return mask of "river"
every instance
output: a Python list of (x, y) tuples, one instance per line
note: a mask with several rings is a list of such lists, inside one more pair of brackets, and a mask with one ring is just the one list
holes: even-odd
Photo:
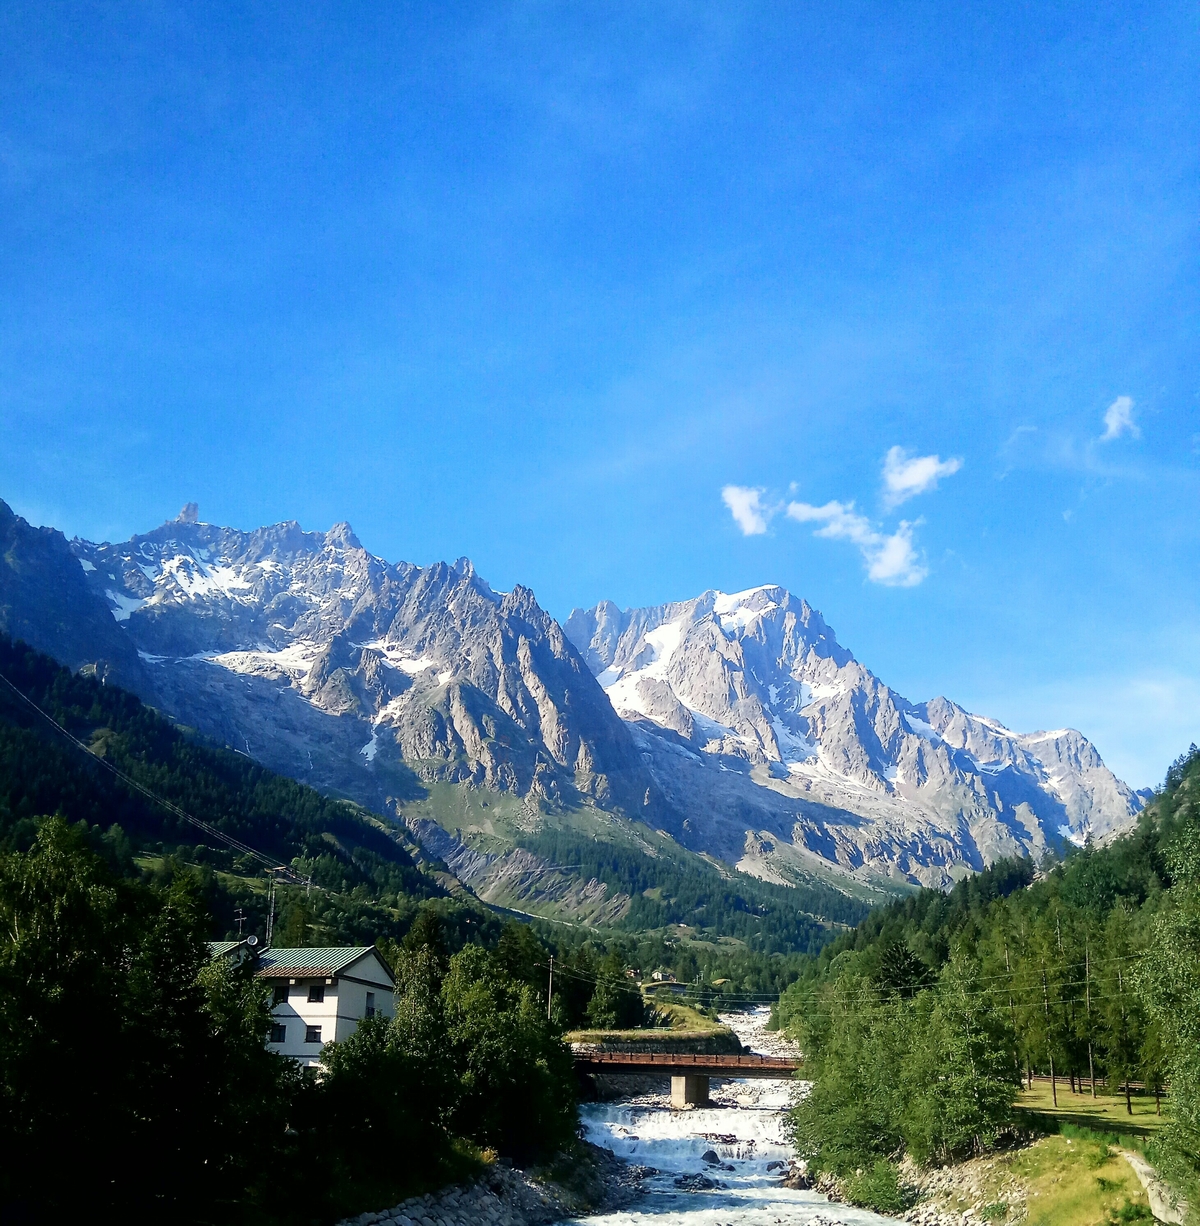
[[(767, 1170), (769, 1164), (786, 1164), (792, 1153), (783, 1135), (783, 1120), (793, 1083), (747, 1079), (713, 1086), (710, 1106), (672, 1112), (668, 1095), (647, 1095), (584, 1105), (581, 1113), (587, 1139), (630, 1162), (657, 1169), (659, 1173), (646, 1179), (646, 1193), (626, 1209), (576, 1220), (584, 1226), (792, 1226), (896, 1226), (893, 1219), (828, 1201), (821, 1193), (781, 1187), (782, 1169)], [(770, 1012), (765, 1008), (720, 1019), (735, 1031), (746, 1048), (766, 1054), (788, 1054), (786, 1042), (764, 1029)], [(721, 1160), (718, 1167), (702, 1158), (710, 1150)], [(717, 1187), (699, 1187), (698, 1175)]]

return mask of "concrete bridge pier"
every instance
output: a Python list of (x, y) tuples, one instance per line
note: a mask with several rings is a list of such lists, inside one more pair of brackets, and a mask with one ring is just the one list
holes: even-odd
[(671, 1075), (671, 1108), (677, 1109), (689, 1106), (707, 1105), (709, 1101), (709, 1088), (710, 1078), (706, 1075), (687, 1075)]

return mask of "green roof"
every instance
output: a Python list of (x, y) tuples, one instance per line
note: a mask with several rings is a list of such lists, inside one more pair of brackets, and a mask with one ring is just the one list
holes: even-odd
[(231, 940), (227, 941), (216, 941), (208, 943), (211, 958), (215, 959), (228, 954), (244, 943), (244, 940)]
[[(358, 947), (270, 948), (260, 954), (258, 975), (269, 976), (336, 975), (366, 955), (378, 953), (374, 946)], [(383, 959), (378, 959), (387, 969)]]

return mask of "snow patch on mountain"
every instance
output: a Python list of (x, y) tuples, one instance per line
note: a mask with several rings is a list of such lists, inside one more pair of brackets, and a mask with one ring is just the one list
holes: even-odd
[(129, 596), (125, 593), (106, 589), (104, 594), (113, 605), (112, 612), (113, 618), (119, 622), (127, 621), (131, 615), (146, 604), (146, 600)]
[[(544, 612), (526, 587), (496, 594), (465, 558), (428, 567), (388, 562), (365, 551), (347, 523), (324, 532), (305, 532), (294, 521), (246, 532), (201, 522), (193, 513), (123, 543), (71, 542), (86, 583), (104, 599), (149, 671), (153, 700), (177, 717), (285, 772), (384, 810), (395, 810), (414, 776), (555, 797), (576, 792), (641, 816), (665, 807), (626, 729), (557, 623)], [(672, 647), (666, 638), (647, 651), (664, 665)]]
[[(943, 885), (1006, 854), (1039, 854), (1055, 844), (1107, 837), (1132, 825), (1143, 801), (1105, 767), (1091, 743), (1072, 729), (1018, 735), (994, 719), (974, 715), (943, 698), (914, 705), (882, 683), (841, 646), (819, 613), (781, 587), (765, 585), (730, 594), (711, 590), (687, 602), (621, 611), (609, 602), (572, 613), (565, 628), (623, 718), (635, 724), (655, 777), (674, 804), (692, 817), (694, 845), (740, 862), (752, 832), (757, 850), (748, 858), (772, 878), (800, 862), (783, 848), (797, 841), (853, 874)], [(774, 832), (765, 852), (763, 829)]]

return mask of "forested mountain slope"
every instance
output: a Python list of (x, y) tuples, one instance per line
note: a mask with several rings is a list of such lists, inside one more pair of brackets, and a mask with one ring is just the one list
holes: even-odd
[[(49, 658), (0, 636), (0, 675), (87, 746), (89, 751), (186, 812), (314, 880), (320, 891), (291, 891), (292, 941), (299, 944), (327, 941), (368, 941), (405, 932), (418, 900), (456, 890), (462, 899), (483, 881), (482, 902), (513, 907), (510, 895), (495, 896), (498, 881), (520, 902), (530, 902), (530, 878), (544, 891), (549, 880), (611, 904), (594, 922), (609, 932), (682, 927), (679, 936), (734, 937), (739, 947), (762, 953), (816, 952), (831, 933), (817, 914), (853, 924), (866, 912), (866, 905), (828, 887), (793, 890), (718, 868), (662, 834), (645, 829), (640, 841), (622, 839), (624, 825), (597, 840), (571, 824), (511, 830), (500, 855), (466, 851), (451, 835), (426, 833), (426, 843), (468, 887), (411, 841), (409, 826), (318, 792), (182, 730), (126, 691), (63, 668)], [(32, 842), (37, 816), (56, 813), (94, 827), (112, 855), (176, 856), (207, 868), (212, 907), (224, 932), (230, 929), (235, 906), (244, 909), (252, 930), (263, 931), (265, 894), (239, 886), (237, 879), (263, 875), (263, 866), (230, 850), (121, 782), (60, 735), (7, 686), (0, 684), (0, 847), (22, 848)]]
[[(89, 748), (90, 753), (193, 816), (315, 881), (326, 911), (335, 896), (343, 900), (329, 919), (340, 939), (374, 939), (395, 930), (400, 916), (412, 914), (417, 900), (445, 893), (436, 877), (417, 868), (402, 831), (350, 803), (329, 798), (234, 753), (191, 737), (126, 691), (61, 667), (54, 660), (0, 635), (0, 675)], [(90, 824), (113, 862), (129, 862), (133, 855), (178, 856), (207, 868), (209, 899), (223, 934), (231, 929), (233, 909), (243, 907), (252, 930), (264, 928), (265, 891), (250, 892), (235, 885), (238, 879), (263, 876), (264, 865), (223, 845), (131, 788), (68, 741), (5, 684), (0, 684), (0, 850), (22, 850), (33, 842), (38, 817), (53, 814)]]
[(798, 1113), (798, 1135), (816, 1161), (834, 1169), (859, 1167), (906, 1147), (919, 1156), (969, 1151), (985, 1143), (1006, 1121), (1020, 1077), (1035, 1072), (1090, 1087), (1094, 1078), (1119, 1093), (1136, 1079), (1156, 1091), (1169, 1082), (1171, 1122), (1163, 1158), (1182, 1185), (1195, 1191), (1200, 1140), (1200, 753), (1195, 746), (1169, 770), (1165, 785), (1143, 812), (1135, 831), (1101, 848), (1086, 847), (1036, 878), (1028, 861), (1004, 862), (944, 893), (926, 891), (876, 910), (854, 930), (830, 943), (781, 997), (779, 1020), (804, 1043), (817, 1088)]

